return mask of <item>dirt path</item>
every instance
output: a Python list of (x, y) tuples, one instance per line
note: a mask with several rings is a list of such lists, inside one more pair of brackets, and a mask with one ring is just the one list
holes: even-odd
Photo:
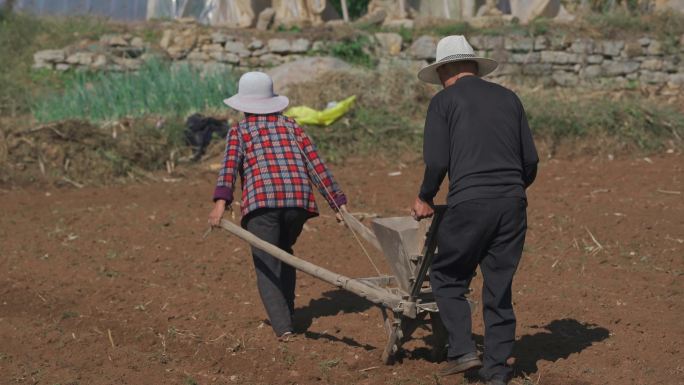
[[(308, 384), (312, 383), (363, 384), (461, 384), (462, 378), (435, 379), (439, 365), (431, 362), (423, 339), (409, 342), (402, 363), (387, 367), (379, 362), (385, 340), (379, 311), (362, 300), (302, 274), (298, 282), (297, 323), (307, 331), (295, 342), (277, 344), (269, 327), (261, 323), (265, 316), (255, 288), (253, 267), (245, 244), (218, 232), (201, 242), (215, 173), (207, 171), (178, 182), (101, 188), (0, 191), (0, 382), (4, 384)], [(684, 155), (665, 155), (649, 159), (548, 161), (541, 166), (538, 182), (530, 191), (529, 234), (524, 258), (514, 285), (516, 309), (519, 321), (516, 357), (517, 384), (684, 384), (684, 201)], [(368, 160), (351, 162), (334, 170), (351, 199), (351, 211), (406, 215), (421, 175), (419, 164), (402, 167), (385, 161), (371, 174)], [(328, 210), (326, 216), (310, 221), (295, 249), (299, 256), (349, 276), (371, 276), (372, 269), (348, 233), (336, 225)], [(474, 331), (481, 341), (481, 316), (475, 315)], [(475, 299), (479, 297), (480, 281), (475, 282)], [(401, 176), (387, 175), (400, 170)]]

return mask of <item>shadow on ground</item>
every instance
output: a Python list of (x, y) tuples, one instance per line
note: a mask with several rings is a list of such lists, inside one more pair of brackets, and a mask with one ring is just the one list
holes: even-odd
[(371, 302), (345, 290), (338, 289), (327, 291), (322, 294), (321, 298), (313, 299), (305, 306), (295, 310), (294, 320), (295, 332), (302, 333), (308, 338), (315, 339), (325, 339), (336, 342), (341, 342), (354, 347), (361, 347), (367, 350), (372, 350), (377, 348), (374, 346), (360, 343), (353, 339), (348, 337), (340, 338), (329, 334), (312, 332), (308, 330), (314, 319), (321, 317), (332, 316), (342, 313), (361, 313), (375, 306)]
[[(597, 325), (580, 322), (574, 319), (559, 319), (542, 326), (532, 325), (532, 329), (542, 329), (539, 333), (525, 335), (516, 340), (513, 355), (515, 359), (515, 371), (521, 375), (526, 374), (532, 374), (538, 371), (537, 361), (545, 361), (554, 362), (562, 358), (567, 358), (574, 353), (579, 353), (593, 344), (609, 338), (609, 330)], [(406, 353), (409, 359), (415, 359), (433, 361), (430, 348), (419, 348)], [(478, 347), (482, 352), (483, 344), (483, 336), (473, 335)]]
[[(516, 341), (513, 354), (517, 376), (523, 377), (538, 372), (538, 361), (545, 361), (554, 362), (560, 359), (565, 359), (574, 353), (579, 353), (593, 344), (609, 338), (609, 330), (598, 325), (581, 322), (575, 319), (566, 319), (553, 320), (544, 326), (532, 325), (531, 329), (539, 329), (539, 332), (522, 336)], [(349, 337), (339, 338), (332, 335), (307, 331), (315, 318), (336, 315), (340, 313), (362, 313), (375, 305), (370, 302), (344, 290), (332, 290), (323, 293), (321, 298), (311, 300), (308, 305), (297, 309), (295, 315), (295, 325), (297, 332), (303, 333), (307, 338), (318, 339), (322, 338), (356, 347), (361, 347), (367, 350), (375, 349), (376, 347), (360, 343)], [(399, 362), (403, 358), (416, 359), (434, 362), (431, 350), (426, 347), (402, 352), (398, 355)], [(476, 343), (481, 349), (483, 344), (483, 337), (475, 334)]]
[(519, 373), (533, 374), (538, 371), (537, 363), (541, 360), (554, 362), (562, 358), (567, 358), (574, 353), (579, 353), (593, 344), (609, 338), (609, 330), (598, 325), (580, 322), (574, 319), (560, 319), (543, 326), (531, 326), (533, 328), (542, 330), (538, 333), (522, 336), (515, 344), (513, 355), (516, 359), (515, 370)]
[[(545, 361), (554, 362), (562, 358), (567, 358), (574, 353), (579, 353), (595, 343), (603, 341), (609, 337), (609, 330), (598, 325), (580, 322), (574, 319), (559, 319), (542, 326), (533, 325), (532, 328), (545, 330), (534, 334), (521, 336), (515, 343), (513, 355), (515, 359), (514, 370), (514, 377), (522, 379), (529, 379), (530, 375), (538, 372), (538, 361)], [(480, 383), (480, 379), (476, 371), (468, 371), (465, 378), (467, 384)], [(578, 385), (589, 385), (589, 383), (578, 380), (569, 380), (565, 379), (563, 383)], [(476, 334), (475, 339), (479, 349), (482, 351), (483, 337)], [(548, 378), (538, 384), (557, 384), (557, 380)]]

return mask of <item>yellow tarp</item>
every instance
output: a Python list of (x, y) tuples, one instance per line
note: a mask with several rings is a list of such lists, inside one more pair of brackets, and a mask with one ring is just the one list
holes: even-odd
[(320, 125), (327, 126), (331, 124), (346, 113), (352, 106), (357, 97), (353, 95), (339, 102), (333, 107), (321, 111), (305, 106), (297, 106), (287, 109), (284, 113), (284, 115), (295, 119), (299, 125)]

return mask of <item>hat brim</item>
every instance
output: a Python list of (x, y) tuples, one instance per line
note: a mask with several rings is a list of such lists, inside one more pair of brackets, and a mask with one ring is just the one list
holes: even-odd
[(422, 81), (428, 83), (440, 85), (442, 84), (437, 72), (437, 68), (447, 63), (463, 61), (473, 61), (478, 63), (478, 76), (482, 77), (487, 75), (494, 71), (498, 66), (498, 62), (492, 59), (477, 57), (471, 58), (458, 58), (436, 62), (429, 65), (421, 69), (418, 74), (418, 78)]
[(283, 111), (289, 104), (289, 99), (285, 96), (281, 96), (277, 95), (272, 97), (255, 99), (256, 98), (246, 98), (237, 94), (229, 98), (223, 100), (224, 103), (230, 107), (239, 111), (254, 114), (268, 114)]

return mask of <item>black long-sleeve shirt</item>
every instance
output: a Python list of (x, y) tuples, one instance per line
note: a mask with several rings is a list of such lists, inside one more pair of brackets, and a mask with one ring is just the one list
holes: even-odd
[(425, 125), (424, 148), (425, 173), (419, 196), (423, 201), (432, 202), (447, 172), (449, 173), (449, 188), (447, 203), (452, 206), (464, 201), (481, 198), (516, 197), (526, 198), (525, 188), (532, 184), (536, 176), (538, 156), (522, 104), (514, 92), (504, 87), (473, 76), (466, 76), (436, 94), (430, 102)]

